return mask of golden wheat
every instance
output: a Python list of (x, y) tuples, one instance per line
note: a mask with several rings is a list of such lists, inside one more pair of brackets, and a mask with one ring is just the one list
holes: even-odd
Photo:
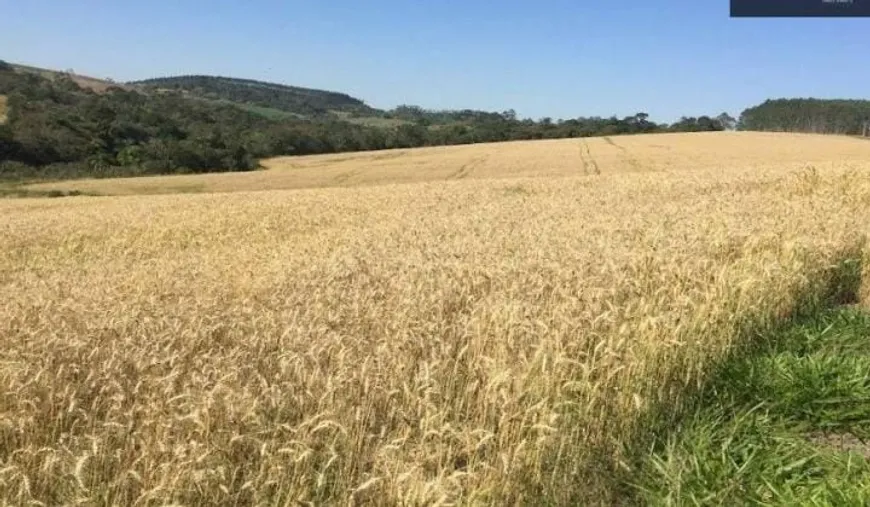
[(868, 147), (859, 140), (842, 137), (765, 133), (722, 133), (647, 135), (620, 137), (517, 142), (297, 157), (281, 157), (264, 161), (265, 171), (70, 181), (32, 185), (26, 188), (39, 191), (56, 190), (76, 190), (90, 194), (111, 195), (219, 192), (313, 188), (351, 187), (452, 180), (533, 177), (568, 177), (629, 172), (679, 171), (708, 169), (726, 171), (751, 167), (798, 168), (808, 164), (845, 163), (867, 161)]
[[(642, 416), (664, 403), (673, 406), (748, 329), (763, 329), (822, 291), (828, 268), (846, 256), (860, 255), (870, 207), (870, 142), (811, 136), (727, 134), (505, 144), (389, 153), (271, 161), (301, 166), (245, 175), (190, 176), (213, 190), (294, 186), (295, 170), (308, 187), (351, 166), (360, 187), (180, 195), (14, 200), (0, 201), (0, 387), (0, 497), (5, 503), (160, 505), (426, 504), (605, 503), (612, 500), (609, 474), (623, 465)], [(441, 179), (486, 156), (463, 181), (424, 181)], [(588, 149), (598, 172), (577, 168), (585, 145)], [(118, 182), (111, 188), (124, 192), (136, 183)]]

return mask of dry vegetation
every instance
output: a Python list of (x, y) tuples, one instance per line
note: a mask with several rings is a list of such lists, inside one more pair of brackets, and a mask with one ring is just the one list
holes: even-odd
[(62, 76), (69, 78), (82, 88), (90, 90), (96, 93), (104, 93), (112, 87), (116, 87), (124, 89), (130, 89), (133, 88), (123, 83), (119, 83), (106, 79), (101, 79), (78, 74), (67, 71), (59, 71), (40, 68), (17, 64), (12, 64), (17, 72), (22, 72), (38, 74), (46, 78), (54, 80)]
[(284, 157), (263, 161), (266, 171), (90, 180), (30, 185), (31, 190), (76, 190), (89, 194), (112, 195), (209, 192), (367, 186), (395, 183), (473, 179), (580, 176), (627, 172), (666, 172), (704, 169), (730, 171), (734, 169), (798, 167), (808, 164), (829, 164), (867, 160), (869, 146), (851, 138), (769, 133), (713, 133), (709, 134), (674, 134), (504, 143), (297, 157)]
[(7, 97), (4, 95), (0, 95), (0, 125), (5, 124), (7, 120)]
[[(870, 206), (870, 143), (834, 137), (723, 134), (674, 135), (479, 146), (271, 161), (274, 169), (258, 173), (153, 179), (153, 186), (197, 183), (207, 190), (369, 185), (364, 187), (181, 195), (12, 200), (0, 201), (0, 443), (0, 498), (7, 503), (156, 505), (170, 503), (189, 505), (405, 504), (611, 504), (616, 472), (629, 463), (630, 445), (644, 440), (636, 422), (656, 406), (672, 406), (749, 330), (762, 330), (823, 293), (831, 265), (862, 253)], [(87, 182), (117, 192), (136, 192), (133, 181)], [(378, 185), (374, 183), (460, 178), (465, 180)]]

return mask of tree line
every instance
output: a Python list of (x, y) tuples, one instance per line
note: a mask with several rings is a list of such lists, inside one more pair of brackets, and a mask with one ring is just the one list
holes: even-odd
[[(0, 61), (0, 95), (7, 96), (8, 118), (0, 127), (0, 179), (20, 179), (94, 177), (253, 170), (259, 167), (258, 159), (278, 155), (298, 155), (533, 139), (547, 139), (661, 132), (722, 130), (728, 121), (710, 117), (684, 118), (673, 125), (656, 124), (644, 112), (627, 117), (530, 120), (518, 118), (513, 111), (498, 113), (475, 111), (430, 111), (408, 105), (377, 114), (400, 120), (396, 126), (382, 127), (359, 124), (331, 116), (310, 118), (276, 117), (260, 114), (240, 103), (190, 96), (182, 90), (153, 92), (127, 87), (113, 87), (103, 94), (82, 88), (63, 74), (53, 79), (34, 73), (20, 72)], [(338, 94), (331, 99), (343, 100)]]
[(850, 135), (863, 135), (866, 127), (870, 127), (870, 100), (839, 100), (800, 98), (798, 99), (784, 99), (768, 100), (759, 105), (748, 108), (741, 115), (739, 127), (742, 130), (793, 132)]

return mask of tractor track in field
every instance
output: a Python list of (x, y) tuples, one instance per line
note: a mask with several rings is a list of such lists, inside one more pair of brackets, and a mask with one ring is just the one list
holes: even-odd
[(622, 152), (627, 154), (627, 149), (623, 146), (620, 145), (615, 142), (609, 137), (605, 136), (603, 139), (606, 143), (618, 149)]
[(580, 156), (583, 172), (587, 175), (600, 175), (601, 173), (600, 168), (591, 153), (588, 141), (582, 140), (580, 146)]
[(603, 140), (610, 145), (619, 150), (624, 161), (626, 165), (630, 166), (634, 171), (640, 171), (644, 170), (644, 166), (639, 160), (632, 156), (629, 150), (623, 146), (619, 144), (609, 137), (604, 137)]
[(354, 169), (337, 174), (333, 179), (334, 183), (339, 184), (339, 185), (347, 182), (351, 178), (359, 174), (362, 171), (358, 169)]
[(476, 157), (464, 164), (456, 171), (448, 176), (448, 179), (463, 179), (469, 176), (475, 169), (479, 167), (487, 160), (488, 156), (487, 155)]

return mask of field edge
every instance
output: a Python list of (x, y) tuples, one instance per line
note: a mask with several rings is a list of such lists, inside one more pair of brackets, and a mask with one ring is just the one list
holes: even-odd
[(717, 397), (723, 382), (735, 367), (761, 357), (773, 350), (781, 350), (785, 341), (793, 330), (809, 323), (822, 322), (828, 315), (851, 311), (865, 313), (868, 302), (866, 295), (870, 284), (866, 278), (868, 261), (868, 251), (863, 241), (841, 252), (838, 262), (824, 271), (819, 283), (810, 285), (822, 290), (804, 292), (791, 313), (780, 320), (768, 322), (747, 322), (743, 333), (730, 352), (712, 365), (702, 383), (689, 391), (682, 403), (675, 405), (661, 404), (636, 421), (636, 435), (627, 444), (624, 451), (628, 459), (624, 466), (611, 468), (608, 476), (613, 478), (609, 486), (616, 496), (611, 498), (614, 503), (631, 505), (673, 501), (678, 499), (655, 490), (654, 480), (663, 478), (660, 461), (664, 455), (678, 446), (684, 431), (705, 414), (720, 409)]

